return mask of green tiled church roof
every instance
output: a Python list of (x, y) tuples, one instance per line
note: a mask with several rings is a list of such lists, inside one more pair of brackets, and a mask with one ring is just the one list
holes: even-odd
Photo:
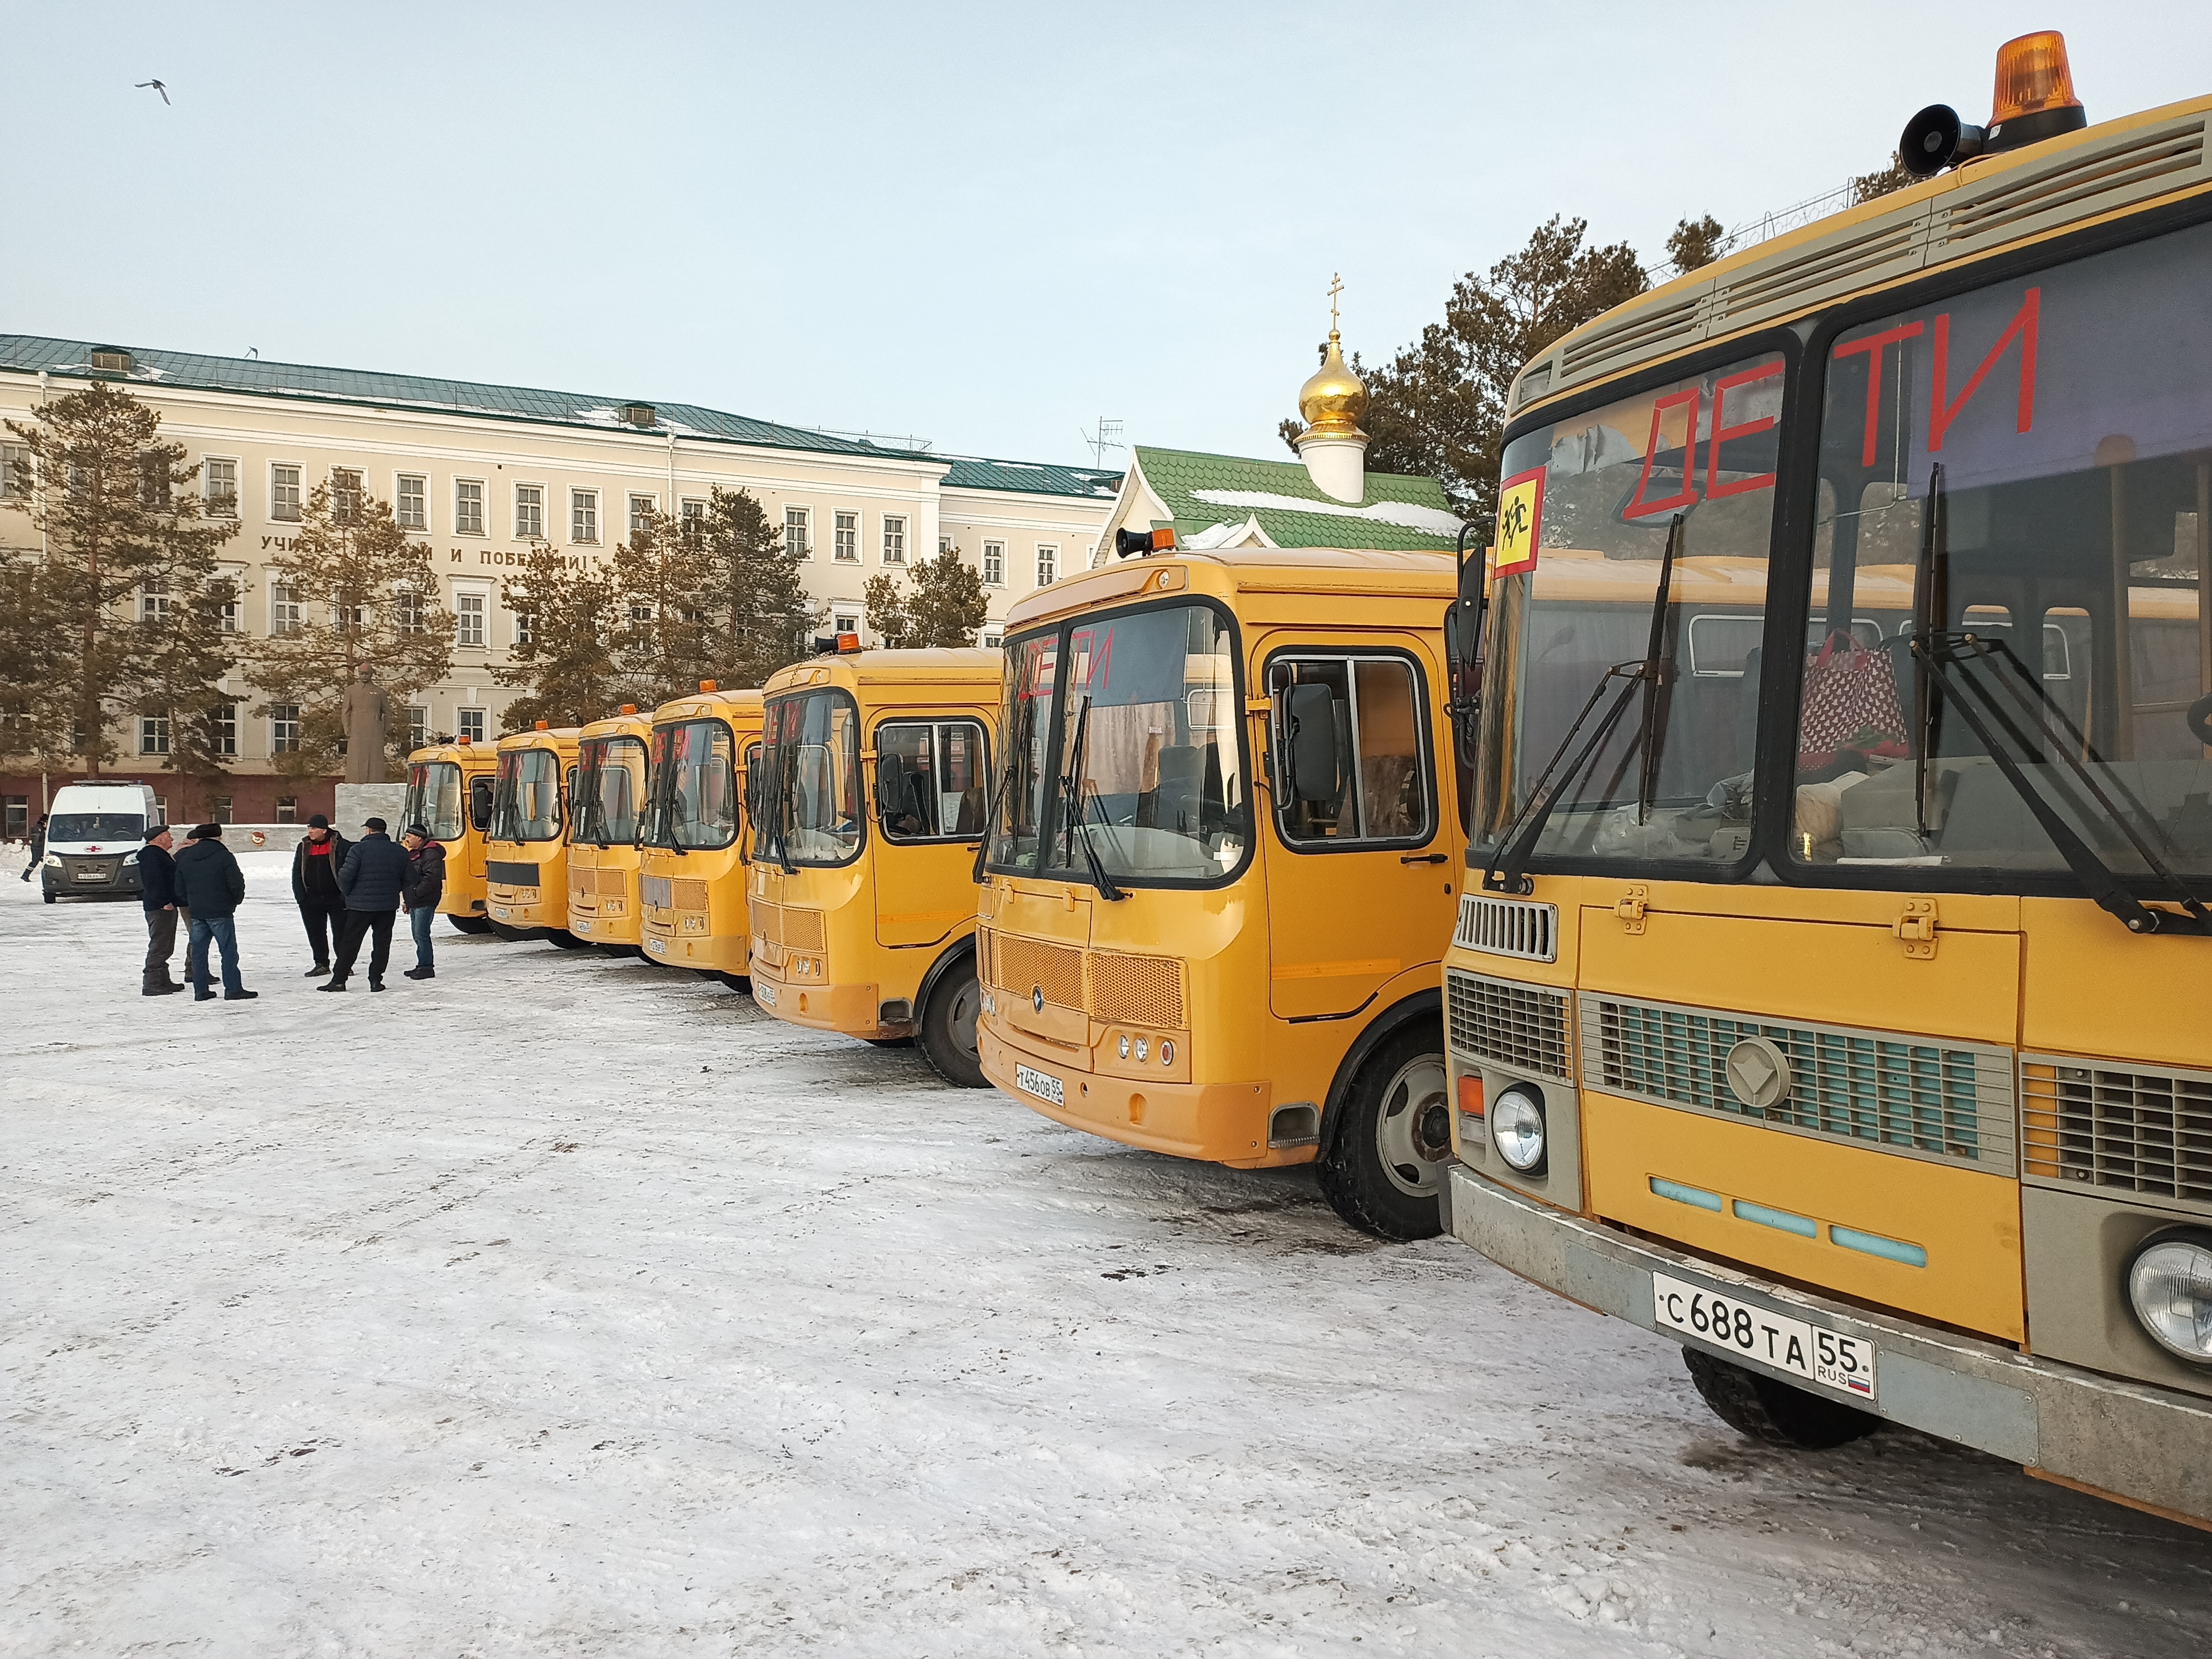
[[(945, 457), (773, 422), (691, 404), (654, 403), (655, 425), (633, 428), (620, 416), (626, 398), (131, 347), (132, 368), (123, 378), (133, 383), (291, 398), (309, 402), (453, 413), (548, 425), (653, 434), (824, 453), (949, 464), (948, 487), (1084, 496), (1114, 494), (1120, 479), (1116, 473), (963, 457)], [(93, 379), (95, 343), (41, 337), (0, 335), (0, 369)]]
[(1241, 525), (1247, 518), (1255, 519), (1271, 540), (1284, 547), (1318, 546), (1401, 550), (1453, 548), (1458, 527), (1439, 483), (1431, 477), (1367, 472), (1364, 500), (1356, 506), (1337, 501), (1316, 487), (1301, 460), (1265, 460), (1139, 446), (1133, 450), (1135, 465), (1170, 512), (1179, 538), (1186, 541), (1220, 524)]

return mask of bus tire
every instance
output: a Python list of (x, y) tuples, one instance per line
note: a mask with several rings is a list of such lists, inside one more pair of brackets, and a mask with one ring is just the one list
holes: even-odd
[(486, 926), (493, 936), (501, 940), (510, 944), (522, 942), (530, 936), (524, 932), (494, 921), (487, 921)]
[(926, 998), (915, 1037), (931, 1068), (945, 1081), (963, 1089), (991, 1087), (981, 1067), (975, 1032), (981, 994), (970, 956), (939, 977)]
[(1828, 1449), (1863, 1437), (1881, 1426), (1882, 1419), (1838, 1401), (1831, 1401), (1686, 1345), (1682, 1350), (1685, 1364), (1698, 1395), (1716, 1415), (1741, 1435), (1766, 1444), (1802, 1449)]
[(591, 942), (579, 938), (566, 929), (559, 928), (550, 928), (544, 931), (543, 937), (549, 942), (563, 950), (577, 950), (588, 948)]
[(482, 935), (491, 933), (493, 925), (488, 918), (473, 915), (449, 915), (447, 919), (453, 928), (465, 934)]
[(1440, 1030), (1423, 1022), (1383, 1041), (1364, 1063), (1340, 1110), (1346, 1115), (1326, 1144), (1316, 1167), (1321, 1192), (1340, 1218), (1359, 1231), (1396, 1243), (1433, 1237), (1443, 1231), (1439, 1194), (1449, 1155), (1449, 1084)]

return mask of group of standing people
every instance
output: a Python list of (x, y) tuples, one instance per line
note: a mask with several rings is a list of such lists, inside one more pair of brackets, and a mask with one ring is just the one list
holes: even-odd
[[(313, 954), (307, 977), (325, 979), (319, 991), (343, 992), (364, 942), (371, 942), (367, 975), (371, 991), (383, 991), (396, 913), (404, 907), (409, 915), (417, 963), (404, 976), (422, 981), (434, 976), (431, 929), (444, 880), (444, 849), (421, 823), (410, 825), (395, 845), (382, 818), (368, 818), (362, 840), (351, 842), (332, 830), (325, 815), (313, 814), (293, 860), (292, 889)], [(190, 830), (184, 850), (176, 853), (169, 825), (149, 830), (139, 858), (141, 895), (149, 934), (142, 987), (143, 995), (164, 995), (186, 988), (171, 979), (169, 968), (180, 920), (187, 926), (187, 979), (197, 1000), (212, 1000), (208, 959), (210, 945), (220, 951), (223, 999), (252, 1000), (258, 994), (244, 988), (239, 973), (234, 914), (245, 894), (244, 873), (222, 841), (222, 825), (210, 822)]]

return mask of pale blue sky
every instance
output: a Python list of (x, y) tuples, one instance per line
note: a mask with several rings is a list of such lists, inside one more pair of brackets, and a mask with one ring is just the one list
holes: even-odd
[[(0, 4), (8, 94), (0, 330), (696, 402), (796, 423), (929, 436), (941, 450), (1085, 461), (1079, 430), (1109, 415), (1139, 441), (1267, 455), (1326, 326), (1329, 273), (1343, 271), (1346, 343), (1377, 359), (1437, 317), (1455, 276), (1492, 263), (1556, 210), (1654, 257), (1679, 216), (1708, 211), (1732, 226), (1885, 162), (1905, 118), (1933, 100), (1984, 118), (1996, 45), (2028, 27), (2062, 27), (2092, 120), (2212, 91), (2212, 8), (2168, 3), (1529, 4), (705, 5), (228, 5)], [(173, 106), (132, 82), (167, 81)]]

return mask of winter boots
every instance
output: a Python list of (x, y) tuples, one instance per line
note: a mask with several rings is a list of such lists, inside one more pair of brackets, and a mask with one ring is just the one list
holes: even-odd
[(312, 978), (320, 978), (328, 976), (331, 971), (331, 964), (326, 962), (317, 962), (303, 976)]
[(428, 980), (434, 977), (434, 970), (428, 967), (416, 967), (404, 971), (404, 976), (412, 980)]
[(183, 991), (187, 988), (175, 981), (165, 971), (159, 974), (147, 974), (143, 976), (142, 994), (148, 996), (165, 995)]

